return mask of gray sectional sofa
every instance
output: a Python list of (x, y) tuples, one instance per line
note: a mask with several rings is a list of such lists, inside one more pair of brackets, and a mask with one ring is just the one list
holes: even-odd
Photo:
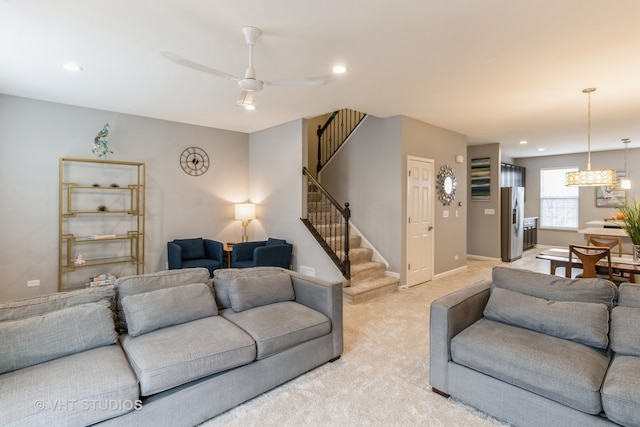
[(342, 283), (329, 283), (276, 267), (259, 267), (250, 269), (217, 269), (212, 282), (207, 268), (173, 270), (118, 279), (113, 286), (61, 293), (0, 305), (0, 425), (23, 426), (79, 425), (193, 426), (329, 361), (339, 358), (343, 350)]
[(640, 426), (640, 284), (624, 283), (618, 288), (609, 281), (600, 279), (569, 279), (523, 270), (495, 266), (491, 282), (483, 281), (432, 302), (430, 314), (430, 383), (436, 393), (455, 398), (516, 426), (586, 426), (609, 425)]

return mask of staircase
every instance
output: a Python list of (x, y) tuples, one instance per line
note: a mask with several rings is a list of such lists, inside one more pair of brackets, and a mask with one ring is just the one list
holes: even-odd
[(351, 277), (349, 286), (343, 287), (343, 293), (345, 301), (354, 304), (360, 303), (384, 295), (398, 291), (399, 279), (391, 276), (387, 276), (385, 271), (386, 267), (383, 263), (372, 260), (373, 250), (369, 248), (361, 247), (361, 236), (351, 235), (350, 240)]
[[(386, 275), (386, 265), (381, 262), (373, 261), (373, 249), (362, 246), (362, 238), (358, 235), (350, 234), (348, 249), (349, 270), (345, 277), (343, 292), (344, 300), (350, 303), (355, 304), (370, 300), (379, 296), (395, 292), (398, 288), (399, 279)], [(311, 232), (325, 248), (344, 248), (345, 225), (333, 207), (330, 201), (326, 199), (316, 185), (310, 185), (307, 194), (308, 213), (306, 221), (317, 233)], [(338, 260), (344, 260), (344, 251), (337, 249), (334, 253)]]
[[(341, 272), (345, 278), (343, 292), (345, 301), (356, 304), (379, 296), (397, 291), (399, 279), (386, 275), (386, 264), (373, 260), (373, 250), (362, 246), (362, 238), (358, 235), (351, 235), (349, 221), (351, 213), (348, 202), (343, 206), (335, 200), (309, 172), (305, 167), (302, 174), (307, 176), (306, 195), (307, 212), (301, 220)], [(317, 129), (318, 144), (316, 172), (319, 174), (322, 169), (333, 157), (367, 115), (347, 108), (333, 112), (325, 124)]]

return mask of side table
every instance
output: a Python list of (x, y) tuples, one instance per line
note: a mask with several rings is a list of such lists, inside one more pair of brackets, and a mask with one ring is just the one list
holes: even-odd
[(227, 268), (231, 268), (231, 255), (233, 248), (234, 243), (224, 243), (223, 246), (224, 255), (223, 258), (223, 263)]

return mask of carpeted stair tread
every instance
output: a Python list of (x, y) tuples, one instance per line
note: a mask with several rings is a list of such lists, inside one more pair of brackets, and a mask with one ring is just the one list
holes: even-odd
[(383, 295), (389, 294), (397, 291), (399, 281), (397, 278), (389, 276), (383, 276), (376, 279), (359, 282), (350, 284), (351, 286), (343, 289), (343, 295), (346, 301), (353, 304), (361, 303)]
[(352, 283), (364, 280), (369, 280), (375, 278), (380, 277), (384, 275), (386, 266), (382, 263), (373, 261), (364, 262), (351, 265), (351, 279), (350, 277)]

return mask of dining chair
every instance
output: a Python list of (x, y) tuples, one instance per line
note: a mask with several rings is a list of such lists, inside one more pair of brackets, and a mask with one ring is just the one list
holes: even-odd
[(587, 245), (591, 245), (599, 247), (607, 247), (612, 249), (618, 245), (618, 256), (622, 257), (622, 244), (621, 237), (614, 236), (614, 237), (609, 236), (589, 235), (587, 237)]
[(604, 278), (614, 281), (613, 272), (612, 273), (610, 248), (606, 247), (587, 246), (577, 245), (569, 245), (569, 259), (565, 274), (566, 278), (571, 278), (572, 274), (573, 260), (574, 255), (582, 262), (583, 273), (577, 276), (583, 278), (594, 278), (599, 277), (597, 273), (596, 264), (605, 257), (607, 260), (607, 266), (608, 278), (605, 274)]

